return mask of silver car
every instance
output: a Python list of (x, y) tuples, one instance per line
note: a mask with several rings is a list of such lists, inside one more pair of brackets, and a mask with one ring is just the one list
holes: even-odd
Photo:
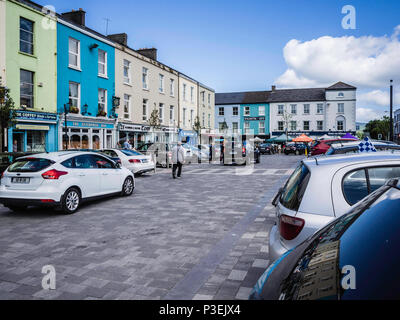
[(334, 219), (344, 214), (358, 202), (384, 184), (388, 179), (400, 177), (400, 152), (380, 152), (373, 153), (338, 155), (327, 157), (314, 157), (303, 160), (290, 177), (285, 186), (281, 188), (273, 202), (276, 207), (276, 225), (271, 229), (269, 241), (269, 249), (271, 261), (275, 260), (287, 251), (298, 245)]

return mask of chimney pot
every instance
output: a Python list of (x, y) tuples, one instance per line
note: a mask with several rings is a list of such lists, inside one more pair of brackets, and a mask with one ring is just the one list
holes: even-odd
[(79, 25), (81, 26), (85, 26), (85, 16), (86, 12), (81, 8), (80, 7), (78, 11), (72, 10), (70, 12), (62, 13), (61, 15), (64, 19)]
[(272, 85), (272, 91), (274, 92), (276, 90), (276, 86), (274, 85)]

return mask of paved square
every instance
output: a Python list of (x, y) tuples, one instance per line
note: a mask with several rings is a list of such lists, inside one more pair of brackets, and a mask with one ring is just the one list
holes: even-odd
[[(13, 213), (0, 205), (0, 299), (205, 299), (246, 299), (251, 289), (268, 264), (268, 233), (274, 221), (274, 209), (270, 204), (278, 189), (302, 157), (276, 155), (262, 157), (262, 162), (252, 171), (245, 167), (224, 166), (213, 164), (184, 166), (183, 179), (173, 180), (169, 170), (161, 169), (155, 174), (137, 178), (137, 186), (132, 197), (124, 198), (115, 197), (84, 205), (75, 215), (67, 216), (49, 209), (30, 209), (21, 213)], [(56, 271), (56, 290), (46, 291), (42, 289), (42, 268), (46, 265), (53, 265)]]

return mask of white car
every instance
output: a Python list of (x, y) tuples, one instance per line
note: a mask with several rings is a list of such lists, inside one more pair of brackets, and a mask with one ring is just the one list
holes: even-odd
[(62, 209), (65, 214), (75, 214), (82, 202), (92, 199), (112, 195), (131, 196), (135, 187), (135, 179), (131, 171), (122, 167), (107, 157), (97, 153), (87, 152), (73, 152), (66, 151), (62, 152), (45, 153), (19, 158), (2, 174), (0, 188), (0, 203), (14, 211), (22, 210), (29, 206), (50, 206)]
[(105, 149), (101, 152), (113, 158), (119, 158), (121, 162), (122, 166), (130, 170), (133, 174), (138, 175), (149, 172), (155, 172), (156, 168), (156, 164), (152, 159), (152, 155), (145, 155), (137, 151), (128, 149)]
[(271, 230), (269, 238), (269, 251), (272, 262), (289, 250), (294, 248), (334, 219), (343, 215), (364, 198), (385, 184), (388, 179), (400, 177), (400, 153), (394, 152), (380, 152), (378, 153), (368, 153), (341, 155), (325, 157), (314, 157), (303, 160), (274, 199), (273, 203), (276, 207), (276, 224)]

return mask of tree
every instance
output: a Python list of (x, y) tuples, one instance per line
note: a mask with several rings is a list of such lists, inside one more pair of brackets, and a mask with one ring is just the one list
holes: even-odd
[(197, 115), (193, 124), (193, 130), (197, 133), (199, 144), (200, 144), (201, 125), (201, 124), (200, 120), (198, 116)]
[(287, 145), (288, 139), (288, 132), (289, 124), (293, 116), (293, 115), (285, 110), (284, 109), (284, 113), (282, 114), (284, 122), (286, 137), (287, 141), (286, 142)]
[(0, 76), (0, 151), (3, 151), (3, 145), (4, 139), (3, 135), (6, 128), (10, 128), (14, 126), (16, 122), (16, 111), (14, 102), (9, 94), (10, 90), (6, 87), (3, 88), (1, 78)]
[(373, 120), (367, 123), (366, 128), (365, 126), (364, 132), (369, 134), (372, 139), (378, 139), (380, 134), (382, 135), (382, 139), (384, 140), (388, 140), (389, 138), (390, 126), (390, 121), (389, 117), (385, 116), (381, 119), (377, 120)]
[(155, 108), (152, 112), (148, 121), (149, 126), (155, 129), (160, 129), (161, 127), (161, 123), (158, 110), (156, 109)]
[(228, 129), (229, 128), (225, 119), (224, 118), (224, 122), (222, 124), (220, 129), (225, 133)]

